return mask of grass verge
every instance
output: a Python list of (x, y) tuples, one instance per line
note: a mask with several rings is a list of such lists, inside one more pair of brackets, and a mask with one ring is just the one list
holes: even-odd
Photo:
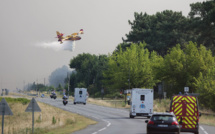
[[(54, 107), (43, 103), (37, 102), (42, 111), (43, 112), (35, 112), (34, 115), (34, 134), (68, 134), (86, 127), (89, 125), (96, 124), (97, 122), (85, 117)], [(6, 100), (13, 114), (12, 116), (5, 116), (4, 119), (4, 133), (7, 134), (13, 134), (11, 133), (21, 134), (25, 133), (26, 134), (30, 134), (32, 131), (32, 113), (30, 112), (25, 112), (25, 110), (30, 102), (31, 101), (25, 98), (8, 98), (4, 97)], [(2, 120), (2, 116), (1, 115), (0, 120)], [(2, 125), (2, 122), (0, 122), (0, 125)]]

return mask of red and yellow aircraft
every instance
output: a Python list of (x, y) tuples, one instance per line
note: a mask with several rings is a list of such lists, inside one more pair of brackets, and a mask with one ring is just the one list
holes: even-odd
[(82, 39), (81, 38), (81, 37), (77, 35), (85, 33), (83, 31), (83, 29), (79, 29), (81, 30), (77, 33), (74, 33), (65, 37), (63, 37), (63, 33), (61, 33), (58, 31), (56, 31), (57, 35), (58, 41), (62, 44), (64, 40), (65, 40), (69, 41), (67, 40), (74, 41)]

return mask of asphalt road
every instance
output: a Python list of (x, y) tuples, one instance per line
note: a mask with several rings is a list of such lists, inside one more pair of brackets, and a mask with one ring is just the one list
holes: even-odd
[[(121, 109), (106, 107), (90, 104), (82, 105), (84, 104), (78, 104), (74, 105), (73, 102), (69, 101), (67, 105), (65, 107), (62, 103), (62, 99), (56, 99), (56, 100), (48, 98), (37, 98), (36, 100), (62, 109), (88, 117), (99, 122), (95, 125), (91, 125), (84, 129), (73, 133), (74, 134), (146, 134), (146, 125), (145, 120), (147, 120), (148, 119), (144, 117), (140, 117), (132, 119), (129, 118), (129, 111), (125, 109)], [(215, 127), (204, 125), (200, 125), (200, 129), (199, 130), (200, 134), (215, 134)], [(187, 133), (183, 132), (182, 134), (190, 134), (192, 133)]]

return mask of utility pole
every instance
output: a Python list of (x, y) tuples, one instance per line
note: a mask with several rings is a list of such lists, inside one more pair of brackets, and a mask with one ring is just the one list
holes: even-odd
[(25, 79), (23, 82), (23, 92), (25, 88)]
[(68, 99), (69, 97), (69, 92), (70, 80), (70, 76), (68, 71)]
[(36, 86), (37, 96), (38, 94), (38, 79), (37, 77), (37, 82)]

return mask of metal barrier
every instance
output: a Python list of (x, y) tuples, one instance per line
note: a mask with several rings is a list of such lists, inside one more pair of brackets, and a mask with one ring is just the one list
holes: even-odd
[(28, 96), (38, 96), (38, 94), (33, 94), (27, 93)]

